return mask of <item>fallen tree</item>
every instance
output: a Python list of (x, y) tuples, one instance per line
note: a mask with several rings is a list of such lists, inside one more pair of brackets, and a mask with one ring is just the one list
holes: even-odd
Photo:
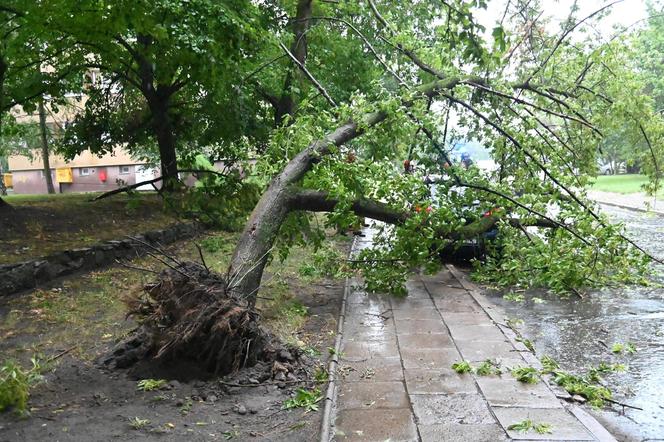
[[(296, 40), (312, 34), (322, 22), (360, 37), (357, 43), (383, 75), (345, 102), (333, 96), (340, 88), (327, 88), (320, 66), (309, 66), (313, 49), (310, 37), (304, 50), (294, 41), (289, 49), (279, 41), (284, 56), (259, 66), (254, 72), (263, 71), (277, 60), (292, 60), (282, 96), (289, 106), (279, 107), (274, 97), (264, 92), (265, 100), (274, 106), (277, 126), (269, 144), (261, 154), (258, 169), (269, 183), (245, 224), (222, 284), (224, 296), (242, 304), (247, 313), (255, 306), (263, 274), (282, 238), (297, 235), (308, 225), (308, 212), (327, 212), (330, 225), (351, 226), (358, 216), (375, 219), (394, 226), (379, 233), (374, 249), (364, 250), (357, 261), (371, 290), (398, 292), (411, 268), (423, 266), (430, 271), (440, 264), (437, 252), (456, 242), (477, 237), (496, 227), (501, 233), (485, 261), (477, 264), (477, 276), (495, 284), (545, 287), (561, 293), (613, 282), (637, 282), (652, 258), (624, 235), (622, 227), (612, 225), (586, 197), (584, 188), (595, 173), (600, 140), (621, 121), (636, 134), (651, 141), (664, 139), (661, 121), (641, 93), (641, 84), (630, 75), (618, 42), (581, 48), (564, 44), (571, 31), (597, 14), (575, 21), (571, 15), (560, 36), (534, 35), (532, 24), (514, 23), (511, 30), (502, 24), (494, 30), (494, 47), (487, 48), (472, 17), (470, 3), (455, 1), (445, 6), (448, 30), (444, 37), (429, 37), (430, 27), (443, 32), (433, 12), (419, 10), (400, 16), (399, 25), (409, 24), (413, 29), (401, 30), (387, 22), (379, 10), (391, 8), (393, 18), (405, 6), (384, 2), (369, 2), (370, 8), (356, 5), (362, 13), (341, 18), (314, 15), (310, 2), (302, 1), (296, 17), (307, 24), (293, 27)], [(218, 334), (215, 324), (225, 323), (225, 308), (208, 310), (220, 301), (198, 297), (196, 311), (202, 315), (199, 326), (189, 324), (161, 344), (152, 345), (152, 355), (162, 354), (173, 346), (183, 349), (187, 344), (179, 336), (197, 336), (196, 341), (215, 342), (229, 332)], [(454, 143), (475, 138), (487, 147), (498, 166), (487, 174), (452, 159)], [(301, 81), (310, 83), (312, 101), (295, 109), (291, 86), (295, 75), (290, 69), (303, 71)], [(228, 360), (223, 346), (215, 345), (213, 351), (198, 352), (226, 367), (237, 367), (236, 360)], [(428, 173), (441, 175), (433, 193), (424, 182)], [(156, 291), (154, 301), (168, 309), (172, 295), (162, 299)], [(655, 142), (649, 142), (653, 162), (660, 153)], [(154, 328), (152, 342), (163, 342)], [(631, 81), (616, 84), (616, 77)]]

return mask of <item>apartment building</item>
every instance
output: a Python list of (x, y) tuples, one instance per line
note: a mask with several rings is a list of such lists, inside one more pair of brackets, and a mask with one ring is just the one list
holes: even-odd
[[(99, 157), (87, 151), (76, 156), (73, 160), (69, 161), (58, 155), (50, 155), (50, 169), (56, 193), (108, 191), (124, 185), (129, 185), (139, 182), (148, 180), (159, 175), (159, 171), (140, 162), (133, 160), (127, 152), (118, 148), (113, 155), (109, 154)], [(47, 193), (47, 188), (43, 163), (40, 153), (36, 151), (31, 157), (15, 155), (8, 158), (9, 170), (11, 174), (14, 194), (32, 194)]]

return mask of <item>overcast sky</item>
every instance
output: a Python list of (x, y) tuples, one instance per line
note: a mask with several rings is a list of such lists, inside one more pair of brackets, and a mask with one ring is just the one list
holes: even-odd
[[(646, 17), (646, 0), (624, 0), (611, 6), (609, 16), (596, 23), (597, 30), (605, 40), (614, 34), (614, 25), (630, 26)], [(574, 0), (543, 0), (545, 14), (552, 18), (550, 31), (555, 32), (559, 30), (560, 22), (567, 18)], [(487, 10), (477, 12), (478, 21), (490, 31), (498, 20), (502, 17), (507, 0), (490, 0)], [(583, 18), (604, 6), (613, 2), (605, 0), (578, 0), (579, 10), (576, 14), (577, 20)]]

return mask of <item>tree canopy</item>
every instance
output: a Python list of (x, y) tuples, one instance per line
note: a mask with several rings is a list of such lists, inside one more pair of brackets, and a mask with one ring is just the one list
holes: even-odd
[[(564, 293), (613, 281), (637, 281), (632, 268), (644, 270), (649, 256), (625, 236), (622, 226), (614, 226), (585, 195), (607, 143), (617, 136), (635, 146), (643, 171), (651, 177), (650, 191), (660, 186), (664, 128), (658, 106), (656, 75), (643, 75), (654, 63), (634, 64), (634, 51), (654, 52), (660, 34), (645, 32), (634, 41), (628, 33), (606, 42), (586, 31), (610, 6), (583, 17), (574, 8), (555, 33), (546, 22), (538, 2), (509, 2), (488, 30), (473, 15), (487, 4), (482, 0), (453, 0), (437, 2), (273, 0), (263, 2), (195, 0), (52, 2), (61, 8), (34, 25), (53, 33), (55, 41), (67, 41), (80, 66), (79, 77), (89, 68), (101, 71), (104, 81), (86, 86), (85, 109), (71, 127), (63, 144), (70, 155), (88, 148), (100, 154), (123, 144), (136, 153), (158, 153), (165, 178), (172, 178), (200, 152), (212, 158), (257, 159), (255, 167), (244, 163), (250, 181), (264, 190), (240, 238), (229, 270), (235, 290), (255, 300), (264, 266), (279, 248), (284, 254), (292, 243), (321, 236), (310, 212), (327, 212), (328, 225), (347, 227), (357, 224), (357, 215), (386, 221), (375, 245), (356, 260), (370, 289), (399, 292), (412, 267), (435, 268), (446, 251), (497, 227), (500, 232), (485, 260), (476, 262), (477, 277), (489, 283), (548, 287)], [(465, 166), (452, 154), (455, 140), (477, 141), (488, 150), (497, 167), (490, 171)], [(58, 62), (56, 72), (69, 73)]]

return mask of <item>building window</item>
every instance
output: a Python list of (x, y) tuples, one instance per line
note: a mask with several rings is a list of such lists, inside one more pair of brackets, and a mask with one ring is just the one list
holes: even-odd
[(95, 169), (93, 168), (80, 168), (79, 171), (80, 176), (87, 176), (95, 173)]
[(130, 172), (130, 166), (120, 166), (119, 169), (119, 173), (122, 175), (129, 174)]

